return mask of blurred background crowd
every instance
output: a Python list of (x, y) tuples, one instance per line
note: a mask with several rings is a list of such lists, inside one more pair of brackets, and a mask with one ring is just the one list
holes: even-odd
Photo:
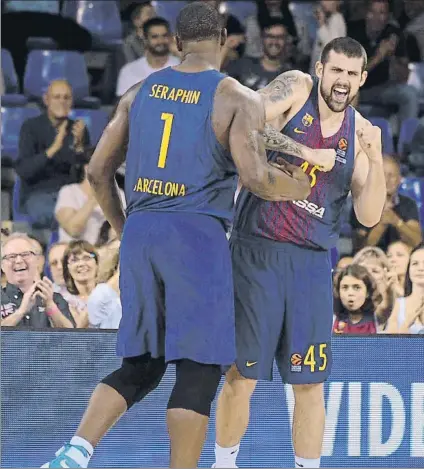
[[(2, 4), (1, 144), (2, 148), (2, 260), (1, 326), (48, 328), (94, 328), (117, 329), (121, 315), (119, 292), (119, 242), (96, 202), (86, 176), (86, 167), (117, 100), (134, 84), (156, 71), (180, 63), (173, 34), (177, 14), (186, 1), (180, 0), (135, 1), (125, 0), (4, 0)], [(264, 87), (279, 74), (290, 69), (298, 69), (313, 74), (315, 65), (325, 44), (335, 37), (348, 35), (360, 41), (368, 53), (368, 79), (354, 104), (361, 113), (382, 129), (387, 198), (381, 221), (371, 230), (361, 226), (356, 219), (350, 202), (346, 205), (338, 249), (333, 251), (334, 283), (334, 334), (424, 333), (424, 247), (422, 243), (424, 210), (424, 0), (333, 0), (299, 1), (277, 0), (204, 0), (216, 5), (228, 30), (228, 39), (223, 51), (223, 71), (254, 90)], [(125, 169), (123, 165), (117, 176), (120, 187), (124, 185)]]

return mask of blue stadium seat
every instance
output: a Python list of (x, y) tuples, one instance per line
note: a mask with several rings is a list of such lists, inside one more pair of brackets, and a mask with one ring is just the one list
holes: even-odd
[(80, 119), (84, 120), (87, 126), (90, 136), (91, 144), (95, 146), (98, 142), (109, 120), (109, 116), (105, 111), (101, 110), (77, 109), (73, 109), (71, 112), (69, 117), (73, 119)]
[(156, 3), (155, 8), (158, 16), (166, 19), (170, 23), (172, 31), (175, 31), (176, 21), (177, 16), (181, 9), (187, 4), (187, 0), (158, 0)]
[(33, 219), (24, 211), (22, 207), (21, 192), (21, 182), (19, 177), (16, 177), (13, 189), (12, 204), (12, 216), (14, 222), (23, 222), (31, 224)]
[(14, 161), (18, 155), (19, 137), (22, 124), (28, 119), (39, 115), (40, 111), (36, 108), (14, 107), (5, 107), (1, 106), (1, 136), (2, 158), (8, 157)]
[(424, 178), (407, 177), (409, 178), (404, 178), (399, 189), (399, 193), (408, 196), (416, 201), (419, 210), (420, 216), (421, 225), (424, 230)]
[(234, 16), (242, 23), (244, 23), (246, 19), (250, 16), (256, 15), (257, 11), (257, 7), (256, 2), (252, 0), (248, 1), (242, 0), (235, 2), (230, 0), (225, 2), (226, 11)]
[(391, 128), (390, 124), (386, 119), (378, 117), (372, 117), (368, 120), (374, 125), (380, 127), (382, 136), (383, 153), (388, 154), (394, 154), (394, 148), (393, 137)]
[(122, 26), (119, 9), (117, 2), (108, 0), (65, 0), (62, 9), (62, 15), (74, 19), (78, 24), (86, 29), (92, 34), (94, 39), (106, 44), (122, 41)]
[(398, 145), (397, 150), (398, 148), (398, 154), (403, 155), (405, 151), (405, 145), (409, 145), (419, 124), (419, 118), (409, 118), (402, 122), (401, 129), (400, 129)]
[(24, 11), (35, 12), (39, 12), (53, 14), (59, 14), (60, 9), (59, 0), (30, 0), (32, 1), (24, 0), (6, 0), (5, 5), (5, 10), (8, 12), (17, 12)]
[(1, 66), (4, 79), (6, 93), (19, 93), (19, 86), (18, 79), (15, 68), (12, 56), (8, 50), (1, 48)]
[(51, 81), (57, 79), (66, 79), (72, 87), (73, 91), (74, 104), (85, 107), (100, 107), (100, 101), (96, 98), (89, 97), (89, 79), (85, 60), (83, 55), (79, 52), (73, 51), (34, 50), (29, 53), (25, 71), (24, 82), (24, 93), (31, 99), (40, 100), (47, 89)]

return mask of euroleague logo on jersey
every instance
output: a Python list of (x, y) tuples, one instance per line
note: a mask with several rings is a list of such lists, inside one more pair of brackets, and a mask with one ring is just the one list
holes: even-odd
[(290, 359), (291, 367), (291, 371), (294, 372), (301, 372), (303, 359), (301, 355), (297, 353), (293, 353), (295, 354), (292, 354)]
[(346, 164), (346, 154), (348, 147), (348, 142), (346, 138), (340, 138), (340, 139), (337, 145), (336, 154), (336, 160), (343, 164)]

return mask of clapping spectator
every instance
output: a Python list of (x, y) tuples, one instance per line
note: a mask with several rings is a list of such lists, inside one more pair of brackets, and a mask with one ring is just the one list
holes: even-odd
[(334, 305), (335, 319), (333, 325), (333, 332), (337, 334), (374, 334), (377, 332), (375, 316), (376, 309), (381, 300), (381, 296), (377, 288), (374, 280), (365, 267), (356, 264), (352, 264), (341, 271), (336, 277), (334, 287)]
[(71, 241), (68, 246), (64, 254), (63, 263), (63, 276), (68, 293), (77, 297), (85, 307), (71, 310), (78, 328), (86, 328), (88, 325), (88, 317), (87, 304), (88, 298), (96, 286), (96, 282), (99, 260), (97, 251), (91, 244), (85, 241)]
[(412, 334), (424, 333), (424, 245), (421, 245), (412, 250), (405, 280), (405, 297), (400, 298), (396, 301), (394, 309), (389, 321), (387, 329), (387, 333), (414, 333)]
[(312, 52), (310, 66), (310, 74), (315, 76), (315, 63), (320, 60), (322, 51), (327, 43), (336, 38), (346, 36), (346, 24), (342, 14), (339, 12), (340, 2), (339, 0), (321, 0), (316, 9), (315, 13), (318, 24), (318, 28)]
[[(348, 35), (359, 41), (364, 47), (368, 55), (369, 60), (367, 65), (368, 77), (360, 93), (360, 103), (372, 104), (374, 108), (370, 111), (370, 115), (381, 115), (386, 117), (390, 110), (386, 111), (381, 106), (396, 106), (398, 110), (398, 117), (400, 122), (408, 118), (417, 117), (419, 108), (418, 91), (406, 83), (408, 76), (408, 50), (405, 38), (398, 26), (390, 20), (389, 0), (370, 0), (366, 20), (352, 23)], [(396, 74), (391, 73), (391, 66), (395, 65)]]
[(143, 31), (145, 43), (145, 55), (138, 59), (127, 64), (120, 70), (117, 84), (116, 93), (118, 97), (122, 96), (127, 90), (137, 83), (143, 80), (153, 73), (168, 67), (176, 65), (180, 63), (180, 59), (170, 54), (170, 50), (172, 39), (169, 22), (164, 19), (156, 17), (149, 20), (143, 25)]
[[(84, 153), (83, 160), (84, 164), (80, 176), (81, 182), (63, 186), (59, 192), (55, 210), (55, 215), (59, 225), (59, 241), (64, 242), (68, 242), (74, 239), (84, 240), (91, 244), (95, 244), (99, 236), (100, 230), (105, 221), (104, 215), (96, 200), (91, 186), (87, 178), (87, 170), (88, 164), (94, 149), (90, 149)], [(125, 197), (123, 191), (120, 191), (122, 204), (125, 205)]]
[(131, 19), (133, 27), (133, 31), (125, 38), (123, 46), (123, 52), (127, 63), (131, 62), (143, 57), (145, 50), (145, 44), (143, 32), (143, 27), (146, 22), (156, 16), (156, 12), (150, 1), (145, 1), (136, 6), (131, 14)]
[(397, 287), (397, 296), (399, 297), (404, 296), (404, 287), (406, 274), (410, 256), (411, 251), (411, 247), (401, 241), (395, 241), (388, 246), (387, 253), (387, 257), (389, 262), (390, 270), (393, 274), (394, 279), (393, 280)]
[(386, 155), (383, 159), (384, 170), (386, 182), (387, 196), (386, 202), (380, 222), (374, 228), (366, 228), (359, 223), (352, 208), (350, 218), (350, 222), (354, 230), (353, 245), (354, 243), (354, 251), (363, 246), (377, 246), (384, 250), (387, 250), (388, 245), (394, 241), (401, 240), (413, 248), (421, 242), (421, 230), (417, 205), (414, 200), (406, 196), (399, 194), (398, 191), (401, 181), (401, 172), (399, 164), (396, 159), (390, 156)]
[(2, 289), (1, 302), (1, 326), (46, 327), (59, 327), (70, 328), (74, 327), (74, 322), (67, 303), (60, 294), (54, 292), (53, 283), (46, 277), (40, 279), (38, 269), (38, 256), (35, 250), (33, 241), (27, 235), (20, 233), (13, 233), (2, 246), (2, 268), (8, 281), (6, 287)]
[(34, 236), (30, 234), (27, 236), (32, 240), (34, 247), (34, 252), (36, 253), (38, 270), (39, 274), (39, 278), (42, 278), (44, 272), (45, 264), (46, 259), (44, 254), (45, 248), (41, 242)]
[(265, 87), (275, 78), (280, 74), (292, 68), (292, 64), (288, 60), (286, 54), (286, 49), (287, 31), (285, 26), (279, 19), (274, 19), (262, 30), (263, 52), (263, 57), (259, 59), (250, 57), (245, 57), (230, 63), (227, 69), (228, 74), (239, 81), (244, 85), (254, 90), (257, 90)]
[(72, 90), (69, 84), (63, 80), (56, 80), (51, 83), (44, 97), (44, 102), (46, 106), (46, 114), (27, 120), (22, 126), (19, 143), (19, 155), (16, 165), (16, 170), (22, 181), (22, 202), (26, 210), (32, 216), (34, 228), (51, 228), (54, 221), (54, 208), (60, 188), (64, 185), (74, 182), (74, 169), (79, 163), (79, 157), (84, 151), (89, 142), (89, 136), (83, 121), (73, 121), (67, 117), (72, 107)]
[(119, 293), (119, 249), (114, 249), (106, 262), (102, 262), (104, 271), (99, 276), (97, 285), (92, 292), (88, 300), (88, 311), (90, 327), (105, 329), (118, 329), (122, 314), (122, 308)]
[(421, 55), (412, 61), (417, 61), (424, 60), (424, 0), (404, 0), (405, 8), (405, 13), (408, 20), (405, 28), (405, 32), (411, 35), (415, 40), (418, 46)]

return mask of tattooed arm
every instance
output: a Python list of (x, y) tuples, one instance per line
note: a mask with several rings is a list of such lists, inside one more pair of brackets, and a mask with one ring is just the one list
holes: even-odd
[(233, 112), (229, 133), (229, 146), (234, 161), (237, 167), (242, 185), (263, 199), (277, 201), (294, 199), (299, 200), (305, 199), (310, 193), (309, 179), (300, 168), (285, 164), (280, 166), (275, 164), (268, 164), (262, 134), (265, 123), (265, 112), (262, 100), (258, 94), (240, 85), (234, 81), (227, 81), (230, 91), (227, 95), (227, 100), (231, 100)]
[(317, 149), (313, 150), (308, 147), (297, 142), (279, 131), (269, 124), (265, 124), (263, 134), (264, 144), (267, 149), (280, 152), (300, 158), (310, 163), (310, 164), (318, 166), (321, 171), (329, 171), (334, 167), (336, 154), (334, 149)]
[(283, 73), (276, 78), (264, 88), (258, 91), (264, 102), (266, 114), (266, 122), (272, 121), (288, 112), (295, 103), (300, 100), (305, 100), (308, 94), (311, 81), (310, 77), (302, 72), (294, 70)]

